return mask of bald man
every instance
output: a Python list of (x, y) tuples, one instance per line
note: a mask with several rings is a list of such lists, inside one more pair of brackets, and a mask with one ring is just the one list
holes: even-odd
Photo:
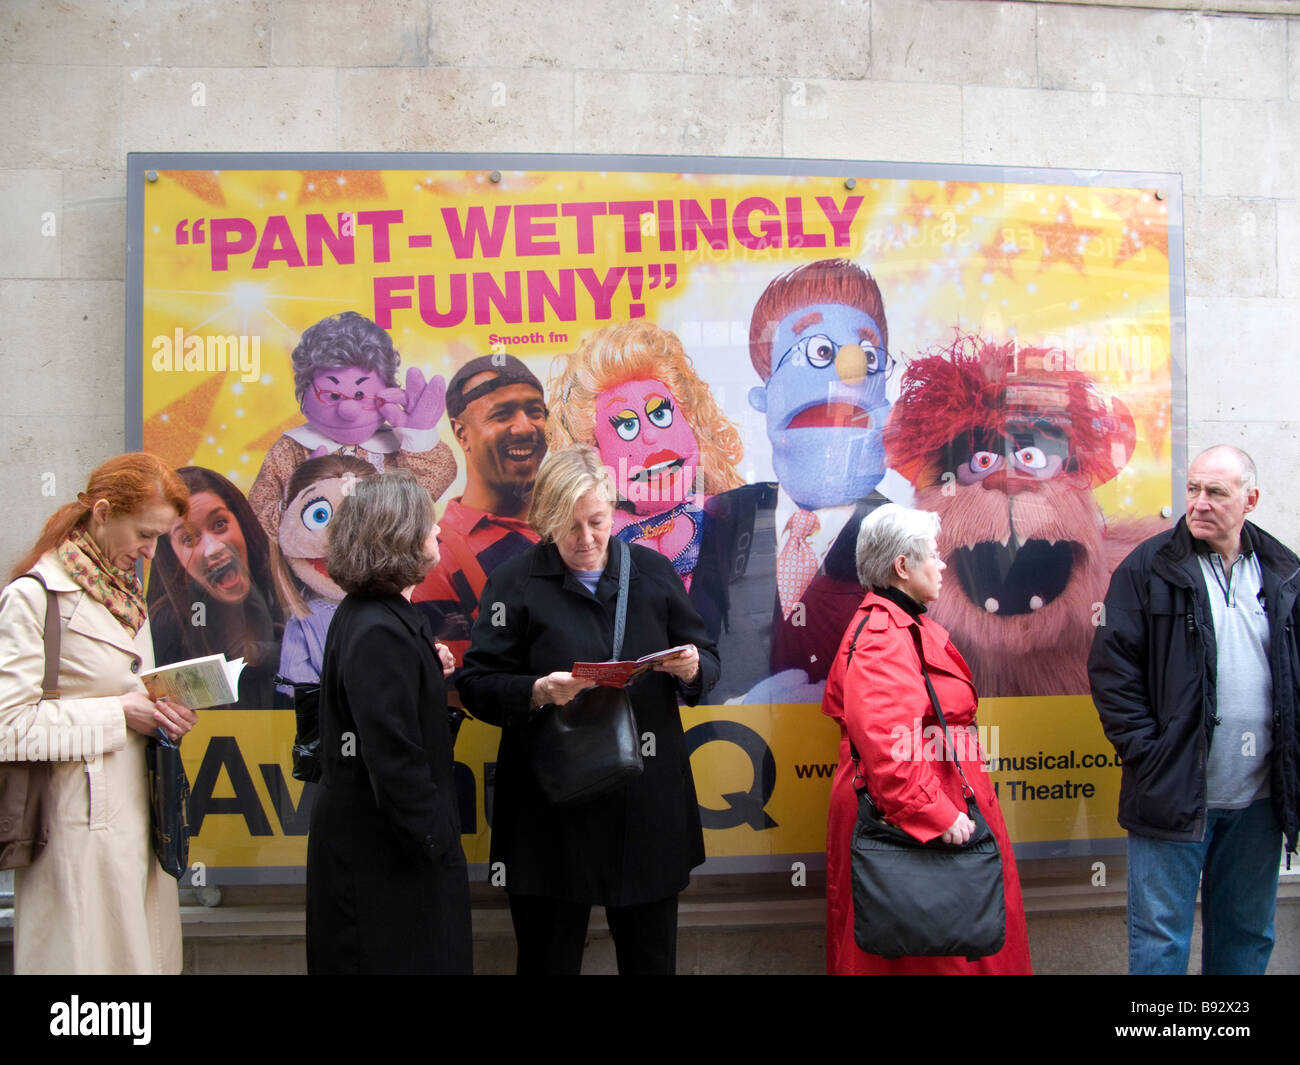
[(1202, 971), (1207, 974), (1264, 973), (1271, 953), (1281, 844), (1294, 851), (1300, 819), (1300, 745), (1297, 741), (1297, 713), (1300, 558), (1246, 518), (1259, 500), (1254, 461), (1235, 446), (1219, 445), (1200, 453), (1188, 471), (1185, 515), (1173, 529), (1141, 543), (1113, 574), (1089, 660), (1091, 691), (1107, 735), (1123, 760), (1118, 820), (1127, 829), (1130, 973), (1186, 973), (1198, 886), (1202, 893)]

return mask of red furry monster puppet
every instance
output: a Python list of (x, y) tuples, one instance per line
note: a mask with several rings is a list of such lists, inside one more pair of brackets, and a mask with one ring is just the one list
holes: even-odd
[(1093, 490), (1116, 476), (1131, 457), (1135, 436), (1133, 419), (1118, 398), (1107, 404), (1087, 374), (1063, 369), (1060, 351), (995, 343), (965, 335), (943, 351), (924, 356), (910, 364), (884, 436), (887, 462), (916, 486), (916, 506), (939, 513), (942, 522), (937, 544), (951, 580), (931, 611), (971, 663), (977, 688), (984, 697), (1088, 693), (1086, 657), (1094, 632), (1094, 604), (1102, 603), (1112, 570), (1137, 544), (1167, 525), (1159, 519), (1106, 522)]

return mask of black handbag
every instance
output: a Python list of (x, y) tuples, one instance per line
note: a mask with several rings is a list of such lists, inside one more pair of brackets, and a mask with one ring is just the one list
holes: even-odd
[(179, 746), (160, 727), (148, 741), (146, 756), (149, 783), (151, 832), (155, 854), (164, 871), (179, 880), (188, 869), (189, 838), (188, 811), (190, 787), (181, 759)]
[[(998, 953), (1005, 943), (1006, 921), (1001, 861), (998, 844), (980, 811), (955, 751), (944, 715), (925, 665), (919, 630), (911, 628), (931, 704), (945, 733), (946, 753), (952, 754), (963, 782), (963, 795), (976, 830), (964, 845), (948, 844), (935, 840), (924, 844), (882, 818), (862, 779), (858, 753), (850, 740), (850, 748), (857, 773), (854, 780), (859, 799), (859, 813), (851, 844), (851, 859), (855, 941), (861, 950), (890, 959), (902, 956), (964, 956), (970, 960)], [(848, 652), (851, 658), (865, 619), (854, 636)]]
[[(49, 762), (0, 762), (0, 871), (30, 866), (48, 844), (48, 821), (45, 811), (45, 801), (50, 771)], [(56, 595), (45, 586), (45, 581), (38, 573), (30, 572), (20, 575), (34, 578), (45, 588), (46, 602), (44, 635), (45, 669), (42, 684), (42, 700), (58, 700), (60, 696), (58, 683), (61, 647), (61, 624)]]
[(295, 736), (292, 748), (292, 775), (294, 779), (310, 783), (319, 783), (321, 773), (319, 754), (320, 739), (319, 732), (319, 682), (295, 682), (277, 674), (275, 678), (276, 685), (292, 687), (296, 727)]
[[(585, 690), (564, 706), (550, 707), (532, 739), (532, 762), (534, 773), (547, 799), (558, 806), (584, 802), (614, 791), (643, 772), (639, 732), (627, 689), (598, 686)], [(623, 541), (613, 540), (619, 552), (619, 586), (611, 661), (618, 661), (624, 638), (631, 552)]]

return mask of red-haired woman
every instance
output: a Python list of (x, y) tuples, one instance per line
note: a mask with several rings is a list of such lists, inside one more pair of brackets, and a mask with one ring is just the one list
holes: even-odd
[[(45, 800), (50, 842), (29, 866), (15, 871), (14, 966), (17, 973), (177, 973), (182, 963), (177, 883), (156, 862), (151, 848), (145, 759), (146, 739), (161, 726), (175, 739), (195, 725), (196, 714), (176, 702), (150, 701), (137, 674), (154, 666), (143, 591), (133, 569), (140, 558), (152, 558), (158, 538), (189, 510), (187, 488), (171, 469), (153, 455), (137, 453), (112, 458), (92, 472), (85, 491), (50, 517), (35, 545), (13, 570), (13, 581), (0, 592), (0, 759), (49, 761)], [(61, 626), (57, 699), (44, 697), (46, 588), (56, 596)], [(18, 577), (37, 573), (44, 584)]]

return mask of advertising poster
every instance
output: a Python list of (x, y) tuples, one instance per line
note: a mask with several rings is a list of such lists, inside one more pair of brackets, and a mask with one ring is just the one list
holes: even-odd
[[(309, 677), (340, 592), (321, 564), (330, 518), (352, 480), (378, 469), (409, 468), (432, 495), (445, 531), (486, 499), (503, 511), (492, 535), (444, 544), (447, 577), (416, 590), (452, 650), (463, 653), (485, 571), (529, 544), (502, 485), (528, 478), (546, 451), (575, 441), (596, 446), (619, 487), (615, 533), (669, 556), (721, 651), (722, 679), (704, 707), (682, 709), (712, 872), (774, 871), (823, 860), (828, 791), (838, 756), (839, 728), (819, 710), (827, 672), (858, 601), (853, 545), (862, 519), (888, 500), (938, 511), (947, 575), (932, 611), (971, 665), (980, 695), (979, 734), (1018, 855), (1029, 858), (1114, 850), (1119, 772), (1089, 698), (1084, 663), (1111, 570), (1136, 543), (1169, 524), (1173, 473), (1184, 464), (1181, 187), (1178, 176), (784, 160), (463, 156), (131, 156), (128, 434), (185, 472), (194, 502), (191, 525), (164, 539), (147, 581), (159, 663), (221, 651), (248, 662), (235, 706), (203, 712), (183, 751), (192, 786), (192, 855), (214, 883), (301, 880), (313, 788), (291, 778), (294, 710), (279, 676)], [(486, 878), (497, 728), (467, 720), (455, 745), (465, 850), (476, 874)], [(541, 387), (495, 419), (472, 377), (458, 418), (445, 389), (460, 368), (486, 356), (489, 373), (526, 370)]]

